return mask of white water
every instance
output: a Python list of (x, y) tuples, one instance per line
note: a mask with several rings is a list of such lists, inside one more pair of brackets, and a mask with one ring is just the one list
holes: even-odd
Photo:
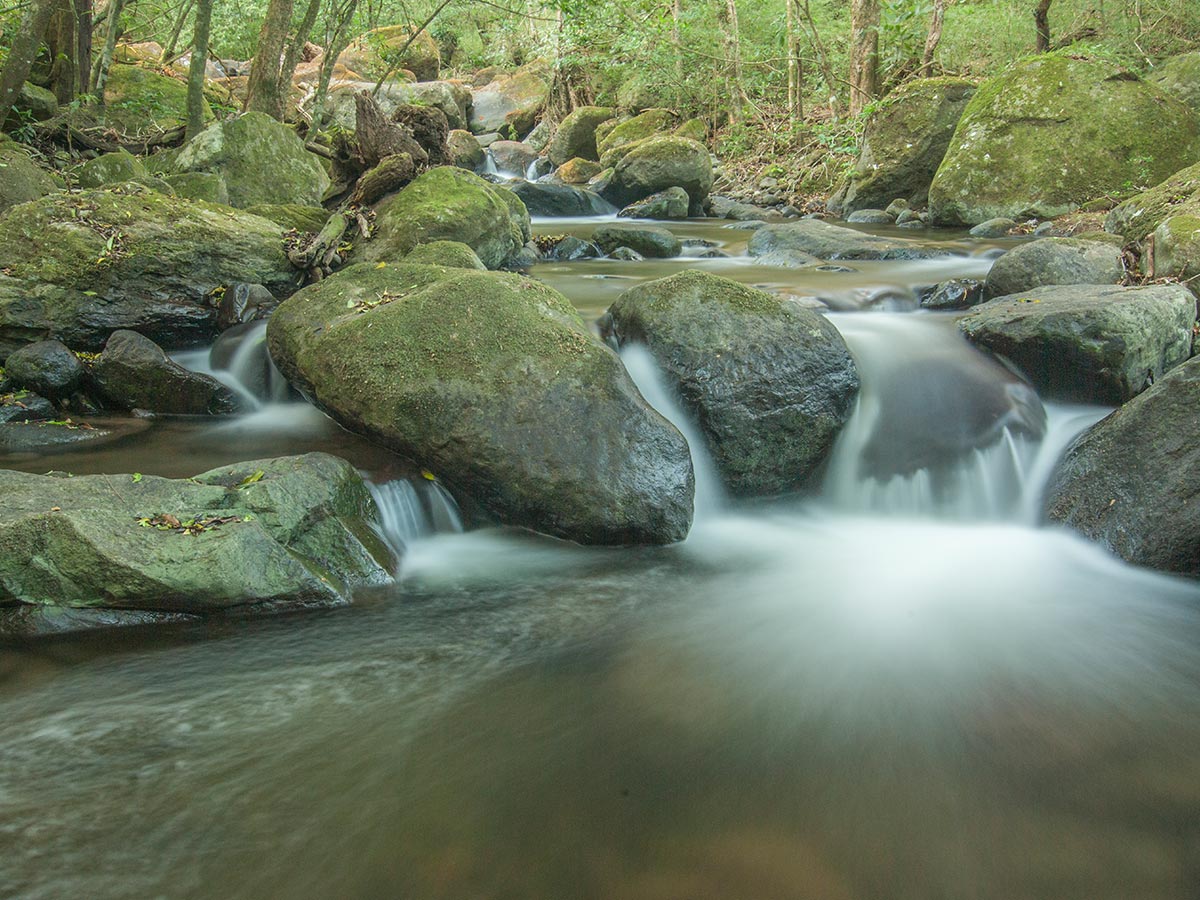
[(368, 486), (379, 513), (379, 532), (398, 559), (402, 559), (410, 546), (417, 540), (439, 533), (457, 534), (463, 531), (461, 516), (453, 498), (438, 482), (426, 480), (395, 479), (381, 484), (368, 481)]
[[(289, 384), (271, 360), (266, 343), (266, 320), (256, 320), (229, 330), (223, 334), (212, 348), (174, 353), (171, 358), (183, 367), (215, 378), (237, 392), (252, 410), (260, 409), (265, 405), (286, 403), (292, 394)], [(214, 364), (214, 359), (222, 359), (221, 364)]]

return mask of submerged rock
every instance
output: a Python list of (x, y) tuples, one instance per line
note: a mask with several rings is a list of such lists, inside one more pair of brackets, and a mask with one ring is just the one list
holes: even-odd
[(434, 472), (459, 495), (466, 495), (502, 522), (589, 544), (667, 543), (683, 539), (691, 523), (693, 480), (687, 445), (680, 434), (643, 401), (615, 354), (589, 331), (566, 298), (544, 285), (521, 276), (400, 263), (350, 266), (284, 302), (267, 325), (271, 355), (290, 380), (345, 428), (367, 435)]
[(1046, 497), (1047, 518), (1071, 526), (1133, 564), (1200, 577), (1200, 445), (1194, 438), (1200, 430), (1200, 360), (1192, 359), (1162, 377), (1156, 384), (1089, 429), (1074, 443), (1054, 473)]
[(947, 250), (925, 246), (913, 241), (873, 236), (853, 229), (834, 225), (815, 219), (804, 219), (791, 223), (762, 226), (755, 231), (748, 244), (748, 253), (752, 256), (763, 256), (776, 251), (800, 251), (825, 260), (910, 260), (942, 257), (950, 255)]
[(774, 495), (803, 488), (829, 453), (836, 436), (849, 417), (858, 388), (857, 372), (843, 339), (824, 316), (786, 300), (714, 275), (691, 270), (631, 288), (620, 296), (607, 313), (602, 327), (621, 343), (644, 343), (698, 421), (718, 469), (731, 492), (743, 495)]
[(1188, 107), (1127, 70), (1106, 60), (1050, 52), (1021, 61), (1007, 72), (984, 83), (969, 101), (929, 191), (929, 211), (935, 223), (972, 225), (998, 216), (1051, 218), (1072, 211), (1091, 199), (1124, 190), (1132, 178), (1151, 185), (1200, 159), (1200, 122)]
[(267, 220), (208, 203), (170, 198), (139, 185), (123, 185), (119, 190), (50, 195), (0, 217), (0, 325), (0, 358), (26, 343), (53, 337), (78, 350), (99, 350), (113, 330), (133, 329), (169, 349), (209, 342), (216, 334), (216, 311), (213, 299), (215, 289), (240, 281), (259, 282), (279, 296), (292, 291), (299, 276), (284, 254), (283, 229)]
[[(0, 605), (32, 605), (48, 613), (69, 610), (123, 610), (207, 615), (235, 610), (279, 610), (347, 604), (355, 587), (388, 583), (390, 554), (370, 526), (377, 516), (367, 488), (351, 464), (326, 454), (314, 454), (240, 463), (181, 480), (136, 475), (42, 476), (0, 470)], [(0, 609), (0, 633), (7, 631), (6, 620), (16, 614), (19, 630), (22, 614)]]
[(616, 209), (595, 192), (565, 184), (558, 184), (520, 181), (502, 186), (517, 196), (526, 207), (531, 215), (546, 217), (586, 217), (611, 215)]
[(1178, 284), (1131, 287), (1080, 285), (1051, 286), (995, 299), (974, 308), (958, 323), (970, 341), (1002, 356), (1020, 368), (1045, 396), (1052, 399), (1116, 405), (1133, 397), (1191, 355), (1193, 325), (1196, 319), (1196, 298), (1184, 287)]
[(106, 400), (126, 409), (139, 409), (154, 413), (176, 415), (228, 415), (239, 411), (243, 405), (231, 389), (210, 376), (189, 371), (173, 361), (152, 341), (133, 331), (116, 331), (109, 339), (104, 349), (93, 365), (92, 380)]
[(666, 228), (657, 226), (643, 226), (619, 224), (607, 224), (597, 227), (592, 234), (592, 239), (605, 253), (610, 253), (620, 247), (627, 247), (645, 257), (668, 258), (679, 256), (682, 251), (682, 242)]
[(989, 271), (985, 285), (985, 294), (989, 298), (1018, 293), (1049, 285), (1094, 284), (1117, 284), (1124, 276), (1121, 247), (1110, 243), (1070, 238), (1049, 237), (1019, 245), (998, 258)]

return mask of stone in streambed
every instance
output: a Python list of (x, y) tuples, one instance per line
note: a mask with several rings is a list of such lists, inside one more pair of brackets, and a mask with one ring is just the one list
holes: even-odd
[(228, 415), (239, 411), (242, 405), (234, 391), (210, 376), (189, 371), (168, 358), (161, 348), (148, 339), (133, 331), (117, 331), (109, 339), (104, 349), (93, 365), (92, 380), (105, 399), (123, 408), (173, 415)]
[(596, 192), (565, 184), (518, 181), (496, 187), (508, 190), (518, 198), (533, 216), (550, 217), (587, 217), (611, 215), (616, 209)]
[(563, 119), (548, 146), (547, 154), (551, 162), (556, 166), (561, 166), (575, 158), (592, 161), (599, 161), (599, 155), (596, 138), (596, 128), (613, 117), (615, 111), (609, 107), (582, 106), (575, 109)]
[(592, 239), (604, 252), (609, 253), (620, 247), (627, 247), (646, 257), (663, 258), (677, 257), (682, 251), (682, 243), (666, 228), (655, 226), (642, 226), (618, 224), (606, 225), (595, 228), (592, 234)]
[(1047, 285), (1097, 284), (1117, 284), (1124, 276), (1121, 247), (1109, 243), (1071, 238), (1049, 237), (1019, 245), (998, 258), (990, 270), (985, 283), (985, 294), (989, 298), (1018, 293)]
[(682, 187), (674, 186), (626, 206), (618, 214), (618, 218), (640, 218), (666, 220), (675, 220), (686, 219), (689, 214), (690, 201), (687, 193)]
[(839, 333), (822, 315), (770, 294), (707, 273), (692, 270), (634, 287), (621, 295), (606, 314), (601, 328), (621, 343), (643, 343), (697, 419), (717, 467), (730, 490), (739, 495), (775, 495), (804, 487), (832, 449), (833, 441), (851, 413), (859, 385), (855, 366)]
[(925, 246), (914, 241), (874, 236), (849, 228), (833, 225), (817, 219), (804, 219), (793, 223), (761, 226), (755, 231), (748, 244), (748, 253), (752, 256), (764, 256), (774, 251), (800, 251), (825, 260), (910, 260), (945, 257), (951, 254), (944, 249)]
[(693, 480), (688, 447), (680, 434), (643, 401), (615, 354), (589, 331), (569, 302), (551, 288), (521, 276), (400, 263), (383, 267), (353, 265), (299, 292), (280, 306), (267, 327), (271, 355), (291, 382), (344, 427), (366, 435), (436, 473), (454, 492), (467, 496), (501, 522), (588, 544), (670, 543), (686, 536), (691, 520)]
[(55, 401), (62, 401), (67, 399), (82, 387), (86, 373), (78, 357), (61, 342), (52, 340), (39, 342), (21, 347), (9, 355), (4, 364), (8, 380), (17, 388), (34, 392)]
[(1181, 284), (1134, 287), (1087, 285), (1058, 285), (1001, 297), (976, 307), (958, 323), (970, 341), (1010, 360), (1050, 399), (1115, 405), (1130, 399), (1190, 356), (1197, 299)]

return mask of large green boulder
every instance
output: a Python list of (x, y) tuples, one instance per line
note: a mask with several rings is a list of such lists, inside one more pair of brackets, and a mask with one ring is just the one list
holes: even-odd
[(360, 260), (398, 260), (419, 244), (442, 240), (458, 241), (470, 247), (489, 269), (498, 268), (530, 239), (529, 213), (516, 195), (460, 168), (448, 166), (431, 169), (376, 206), (376, 229), (372, 239), (361, 245)]
[(611, 181), (602, 196), (617, 206), (624, 206), (671, 187), (681, 187), (688, 193), (694, 212), (699, 213), (712, 187), (714, 176), (711, 157), (706, 147), (695, 141), (685, 138), (669, 136), (649, 139), (638, 144), (617, 163)]
[(391, 25), (372, 30), (355, 38), (339, 56), (337, 62), (353, 72), (376, 80), (390, 71), (396, 77), (402, 69), (411, 72), (419, 82), (431, 81), (437, 78), (441, 62), (437, 41), (424, 29), (414, 37), (412, 28), (407, 25)]
[(1092, 427), (1074, 443), (1056, 469), (1048, 488), (1045, 506), (1049, 521), (1067, 524), (1129, 562), (1195, 577), (1200, 575), (1200, 444), (1194, 437), (1200, 430), (1200, 360), (1192, 359), (1161, 378), (1153, 386)]
[[(0, 608), (14, 604), (33, 606), (53, 623), (54, 615), (70, 609), (152, 611), (205, 615), (250, 609), (279, 610), (347, 604), (356, 587), (388, 583), (390, 555), (370, 526), (378, 518), (368, 490), (352, 465), (333, 456), (317, 454), (244, 462), (178, 481), (149, 475), (42, 476), (0, 470)], [(0, 634), (10, 617), (19, 629), (23, 615), (0, 609)]]
[(1168, 94), (1174, 96), (1189, 106), (1200, 116), (1200, 50), (1169, 57), (1146, 76), (1149, 81), (1155, 84)]
[(124, 149), (114, 152), (106, 153), (83, 163), (78, 172), (78, 185), (83, 188), (96, 188), (112, 184), (118, 184), (148, 177), (149, 173), (139, 159)]
[(12, 210), (0, 217), (0, 310), (0, 359), (21, 344), (54, 337), (76, 350), (99, 351), (113, 330), (134, 329), (168, 349), (208, 342), (216, 335), (214, 290), (236, 282), (260, 282), (280, 297), (292, 291), (299, 277), (285, 255), (283, 228), (271, 222), (221, 206), (169, 197), (135, 183), (116, 189), (54, 194)]
[(1197, 298), (1179, 283), (1138, 287), (1091, 285), (1054, 285), (1002, 297), (974, 307), (958, 324), (970, 341), (1014, 363), (1048, 399), (1110, 405), (1126, 402), (1190, 356)]
[(855, 367), (842, 337), (824, 316), (780, 297), (707, 273), (691, 270), (640, 285), (622, 293), (607, 313), (601, 327), (621, 343), (644, 343), (699, 424), (710, 453), (729, 490), (739, 495), (774, 495), (795, 490), (809, 483), (832, 449), (835, 438), (851, 414), (859, 385)]
[[(1200, 215), (1178, 215), (1165, 220), (1154, 232), (1153, 253), (1151, 275), (1155, 277), (1174, 277), (1194, 286), (1200, 278)], [(1200, 292), (1200, 285), (1193, 289)]]
[[(18, 144), (0, 135), (0, 213), (18, 204), (37, 199), (57, 190), (57, 186), (49, 174), (35, 164), (27, 152)], [(0, 245), (4, 241), (0, 237)]]
[(522, 138), (532, 129), (550, 94), (550, 75), (544, 63), (536, 62), (525, 66), (510, 74), (500, 74), (490, 83), (473, 91), (469, 128), (475, 134), (500, 133), (504, 136), (516, 139)]
[(895, 199), (906, 199), (912, 207), (925, 207), (930, 186), (949, 145), (956, 126), (975, 90), (974, 83), (955, 77), (938, 77), (911, 81), (887, 96), (866, 122), (859, 158), (836, 211), (843, 215), (862, 209), (885, 208)]
[(650, 109), (636, 116), (613, 124), (596, 132), (596, 145), (599, 155), (596, 159), (602, 159), (609, 151), (654, 137), (668, 134), (675, 128), (679, 117), (672, 111), (665, 109)]
[(587, 328), (566, 298), (541, 283), (515, 275), (401, 263), (351, 266), (285, 300), (268, 323), (270, 355), (294, 384), (345, 428), (368, 436), (429, 469), (453, 489), (503, 522), (588, 544), (670, 543), (686, 536), (691, 520), (693, 480), (688, 448), (681, 435), (643, 401), (615, 354)]
[(548, 147), (547, 154), (550, 160), (555, 166), (559, 166), (574, 158), (598, 161), (599, 157), (596, 138), (596, 130), (599, 125), (613, 117), (615, 111), (609, 107), (584, 106), (575, 109), (560, 123)]
[[(118, 63), (111, 66), (105, 88), (105, 124), (130, 136), (134, 136), (185, 126), (187, 117), (187, 82), (143, 67)], [(212, 121), (214, 117), (209, 105), (204, 101), (203, 114), (205, 122)]]
[(1200, 162), (1175, 173), (1161, 183), (1128, 199), (1111, 210), (1105, 220), (1105, 230), (1122, 236), (1129, 241), (1139, 241), (1151, 234), (1167, 219), (1176, 215), (1200, 215)]
[(166, 175), (164, 179), (177, 196), (189, 199), (229, 205), (228, 189), (221, 174), (210, 172), (187, 172), (174, 175)]
[(316, 157), (305, 149), (302, 141), (292, 129), (263, 113), (249, 112), (234, 119), (211, 125), (190, 141), (175, 160), (174, 173), (195, 172), (210, 172), (222, 175), (231, 205), (242, 209), (257, 204), (289, 204), (318, 205), (330, 183), (330, 179)]
[(1088, 201), (1109, 194), (1127, 193), (1133, 186), (1154, 184), (1200, 159), (1200, 122), (1186, 105), (1109, 61), (1053, 53), (1024, 60), (1005, 73), (984, 83), (967, 105), (929, 191), (929, 211), (934, 222), (946, 224), (975, 224), (997, 217), (1052, 217), (1073, 211)]
[(356, 128), (357, 120), (355, 94), (364, 90), (373, 94), (382, 112), (390, 118), (399, 107), (415, 105), (434, 107), (444, 112), (450, 129), (466, 129), (471, 99), (470, 91), (458, 84), (449, 82), (386, 82), (375, 93), (375, 83), (362, 81), (341, 81), (331, 87), (328, 98), (328, 109), (333, 122), (351, 131)]

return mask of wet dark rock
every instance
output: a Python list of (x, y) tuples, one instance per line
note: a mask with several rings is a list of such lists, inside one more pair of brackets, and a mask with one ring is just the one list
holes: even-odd
[(984, 301), (984, 284), (977, 279), (949, 279), (919, 292), (921, 308), (935, 310), (958, 310), (977, 305)]
[(142, 335), (129, 331), (117, 331), (111, 337), (93, 367), (92, 380), (106, 401), (127, 409), (141, 409), (160, 414), (185, 415), (226, 415), (238, 412), (242, 405), (234, 391), (209, 376), (189, 371), (168, 358), (161, 348)]
[(1051, 286), (995, 299), (974, 308), (958, 323), (963, 333), (974, 343), (1004, 357), (1020, 368), (1049, 399), (1117, 405), (1136, 395), (1191, 355), (1193, 324), (1196, 318), (1196, 298), (1181, 284), (1134, 287), (1087, 285)]
[(877, 237), (852, 229), (827, 223), (817, 219), (804, 219), (793, 223), (765, 226), (757, 230), (749, 241), (748, 252), (753, 256), (761, 256), (777, 250), (798, 250), (826, 260), (910, 260), (942, 257), (950, 255), (948, 251), (907, 240)]
[(267, 315), (279, 303), (264, 285), (239, 282), (231, 285), (225, 290), (218, 307), (218, 327), (224, 330), (236, 324), (242, 324)]
[(610, 259), (621, 261), (641, 261), (645, 259), (644, 255), (629, 247), (625, 246), (621, 246), (614, 249), (609, 255)]
[(24, 391), (17, 391), (12, 393), (0, 395), (0, 424), (36, 421), (45, 421), (57, 418), (58, 412), (54, 405), (43, 397)]
[(989, 272), (985, 286), (985, 295), (990, 298), (1018, 293), (1049, 285), (1094, 284), (1116, 285), (1124, 276), (1121, 247), (1110, 243), (1069, 238), (1049, 237), (1026, 243), (1014, 248), (998, 258)]
[(593, 231), (592, 240), (604, 251), (610, 253), (618, 247), (627, 247), (636, 251), (643, 256), (655, 258), (670, 258), (679, 256), (682, 250), (682, 244), (668, 229), (656, 226), (642, 226), (618, 224), (606, 224), (598, 227)]
[(672, 220), (684, 219), (688, 217), (690, 201), (687, 192), (679, 187), (672, 187), (630, 204), (619, 212), (618, 216), (624, 218), (638, 218)]
[(10, 354), (5, 362), (5, 371), (8, 379), (17, 387), (32, 391), (52, 400), (62, 401), (77, 391), (83, 383), (85, 371), (78, 357), (61, 342), (52, 340), (39, 342), (21, 347)]
[(556, 244), (549, 252), (548, 258), (555, 261), (570, 261), (588, 258), (594, 258), (601, 255), (600, 249), (594, 244), (572, 235), (568, 235)]
[(559, 185), (540, 182), (517, 182), (505, 186), (519, 197), (532, 216), (557, 217), (583, 217), (611, 215), (616, 209), (595, 192), (566, 184)]
[(831, 450), (836, 435), (850, 415), (858, 387), (856, 368), (838, 331), (822, 315), (778, 297), (714, 275), (692, 270), (634, 287), (621, 295), (607, 313), (601, 328), (623, 343), (644, 343), (698, 421), (715, 462), (731, 492), (744, 495), (776, 495), (805, 486)]
[(1089, 429), (1074, 443), (1056, 469), (1048, 489), (1045, 507), (1049, 521), (1065, 523), (1131, 563), (1195, 577), (1200, 576), (1200, 444), (1194, 438), (1200, 430), (1200, 359), (1192, 359), (1162, 377), (1153, 386)]
[(493, 143), (489, 149), (498, 170), (502, 172), (509, 173), (524, 177), (529, 165), (538, 158), (538, 153), (526, 144), (516, 141), (499, 140)]

